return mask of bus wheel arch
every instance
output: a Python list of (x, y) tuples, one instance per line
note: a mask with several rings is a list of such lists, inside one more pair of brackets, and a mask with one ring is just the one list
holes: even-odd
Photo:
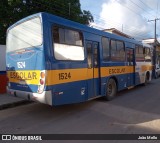
[(110, 77), (108, 80), (108, 81), (106, 85), (105, 99), (108, 101), (112, 100), (116, 95), (118, 87), (117, 84), (118, 86), (116, 77)]

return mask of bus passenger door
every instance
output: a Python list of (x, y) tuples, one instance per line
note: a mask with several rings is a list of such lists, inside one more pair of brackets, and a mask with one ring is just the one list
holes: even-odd
[(135, 69), (134, 54), (134, 49), (130, 49), (128, 48), (126, 49), (127, 63), (127, 67), (128, 71), (127, 78), (127, 87), (130, 87), (135, 85)]
[(86, 42), (87, 54), (87, 58), (88, 66), (87, 70), (88, 82), (88, 99), (94, 98), (95, 97), (99, 95), (100, 94), (99, 92), (100, 80), (99, 75), (100, 77), (99, 70), (99, 66), (100, 68), (99, 61), (99, 57), (98, 42), (88, 41)]

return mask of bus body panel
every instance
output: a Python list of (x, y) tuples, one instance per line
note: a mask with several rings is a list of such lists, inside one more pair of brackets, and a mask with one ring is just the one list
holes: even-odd
[(52, 92), (53, 100), (52, 98), (53, 105), (60, 105), (64, 104), (77, 103), (86, 101), (87, 91), (87, 85), (86, 81), (75, 81), (77, 82), (66, 83), (62, 84), (54, 85), (50, 88), (52, 88)]
[(152, 69), (153, 67), (151, 63), (149, 62), (150, 63), (146, 62), (137, 62), (137, 64), (135, 68), (136, 69), (135, 73), (136, 71), (136, 85), (140, 84), (145, 83), (145, 80), (147, 73), (150, 75), (148, 80), (151, 81), (152, 75)]
[(24, 91), (37, 92), (37, 90), (40, 78), (40, 71), (46, 68), (43, 66), (45, 65), (43, 53), (41, 48), (37, 47), (38, 51), (34, 49), (27, 50), (23, 53), (18, 53), (14, 52), (8, 53), (7, 58), (7, 68), (8, 72), (7, 72), (10, 83), (10, 88), (12, 88), (16, 90), (20, 90), (20, 89)]

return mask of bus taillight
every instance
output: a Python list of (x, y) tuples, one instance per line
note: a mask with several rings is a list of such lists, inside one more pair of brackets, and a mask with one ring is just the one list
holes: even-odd
[(45, 78), (45, 73), (43, 72), (41, 72), (40, 76), (42, 77), (40, 78)]
[(40, 79), (40, 84), (43, 85), (44, 84), (44, 80), (42, 79)]
[(41, 71), (40, 76), (39, 84), (38, 87), (38, 91), (36, 92), (41, 93), (44, 91), (45, 83), (45, 71)]
[(46, 73), (42, 72), (40, 74), (40, 84), (43, 85), (45, 80), (45, 74)]

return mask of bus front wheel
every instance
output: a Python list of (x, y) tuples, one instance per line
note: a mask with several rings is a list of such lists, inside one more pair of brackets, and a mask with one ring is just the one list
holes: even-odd
[(149, 73), (147, 73), (145, 77), (145, 82), (142, 84), (145, 86), (148, 84), (149, 80)]
[(111, 78), (111, 80), (110, 78), (107, 84), (106, 91), (106, 97), (105, 95), (106, 100), (110, 101), (111, 100), (116, 96), (117, 90), (117, 86), (115, 80)]

